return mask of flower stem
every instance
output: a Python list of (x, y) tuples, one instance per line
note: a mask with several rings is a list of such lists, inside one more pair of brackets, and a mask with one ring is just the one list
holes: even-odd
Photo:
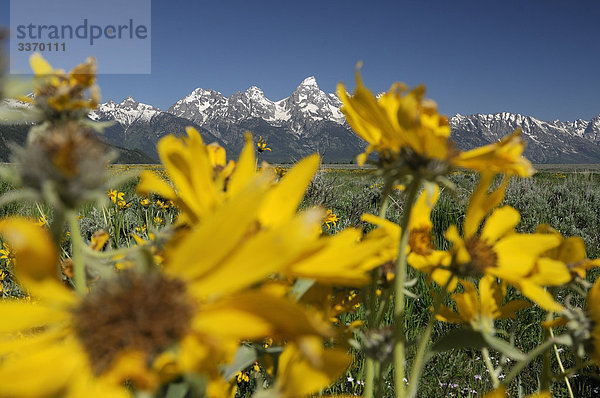
[(417, 351), (413, 362), (409, 380), (409, 392), (408, 397), (412, 397), (416, 396), (420, 378), (425, 362), (425, 357), (433, 328), (435, 322), (435, 318), (438, 312), (440, 307), (446, 298), (448, 287), (453, 279), (452, 275), (444, 285), (441, 293), (435, 299), (433, 311), (430, 317), (427, 325), (419, 340)]
[(523, 369), (526, 366), (534, 359), (538, 356), (543, 353), (547, 350), (554, 344), (558, 342), (556, 338), (551, 338), (535, 348), (529, 352), (527, 356), (524, 360), (517, 362), (515, 366), (511, 370), (502, 383), (503, 385), (508, 386), (516, 377)]
[(68, 215), (69, 229), (71, 233), (71, 243), (72, 249), (71, 258), (73, 263), (74, 285), (76, 292), (81, 295), (85, 295), (87, 291), (85, 269), (83, 253), (83, 243), (80, 230), (78, 217), (77, 216), (77, 212), (73, 211), (69, 211)]
[[(406, 280), (407, 266), (407, 260), (406, 251), (409, 236), (408, 225), (412, 208), (416, 200), (417, 194), (421, 184), (420, 180), (413, 180), (410, 184), (407, 190), (407, 197), (400, 225), (401, 229), (401, 235), (399, 244), (398, 257), (395, 270), (394, 329), (394, 376), (395, 394), (396, 398), (404, 398), (406, 395), (406, 387), (404, 383), (406, 360), (404, 339), (405, 341), (405, 330), (404, 326), (405, 318), (404, 288)], [(418, 382), (415, 379), (411, 382)]]
[(486, 346), (483, 348), (482, 349), (482, 353), (484, 360), (486, 366), (490, 375), (493, 385), (494, 389), (499, 388), (497, 387), (501, 384), (500, 383), (496, 374), (496, 371), (491, 361), (489, 351)]
[[(378, 315), (379, 309), (377, 305), (376, 288), (377, 290), (377, 270), (373, 270), (371, 273), (371, 278), (372, 282), (367, 290), (368, 305), (367, 312), (367, 327), (372, 330), (377, 329), (379, 326)], [(375, 360), (367, 356), (365, 366), (365, 389), (363, 395), (368, 398), (373, 398), (376, 380), (379, 379), (380, 374), (375, 369), (380, 370), (380, 366), (376, 366)], [(382, 194), (380, 211), (379, 212), (379, 217), (385, 219), (389, 202), (389, 195), (391, 191), (392, 181), (386, 181)]]
[[(374, 269), (371, 273), (371, 283), (367, 290), (367, 298), (368, 302), (367, 315), (367, 325), (368, 329), (373, 330), (377, 328), (376, 321), (377, 306), (376, 291), (376, 287), (377, 283), (376, 278), (377, 273)], [(375, 381), (376, 377), (375, 370), (375, 359), (368, 357), (366, 358), (365, 389), (363, 395), (368, 398), (374, 398), (374, 393)]]
[[(560, 369), (563, 374), (565, 373), (565, 369), (559, 354), (556, 344), (554, 344), (553, 347), (556, 358)], [(574, 395), (568, 377), (569, 376), (565, 376), (564, 379), (569, 395), (570, 398), (574, 398)], [(555, 338), (552, 328), (549, 328), (550, 337)]]

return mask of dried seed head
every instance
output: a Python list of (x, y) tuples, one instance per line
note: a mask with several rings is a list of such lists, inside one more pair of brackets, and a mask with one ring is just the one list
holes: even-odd
[(27, 144), (25, 148), (17, 149), (16, 160), (21, 166), (20, 172), (22, 181), (24, 185), (42, 192), (44, 186), (52, 186), (57, 196), (66, 207), (74, 208), (90, 198), (95, 193), (104, 191), (105, 175), (106, 166), (110, 160), (111, 154), (107, 153), (106, 145), (100, 142), (93, 133), (84, 129), (76, 122), (67, 122), (48, 130)]
[(361, 348), (365, 355), (378, 361), (384, 362), (390, 358), (393, 352), (394, 343), (393, 330), (391, 327), (387, 327), (379, 329), (367, 331), (361, 340)]
[(86, 297), (74, 312), (74, 320), (76, 332), (89, 357), (94, 372), (99, 375), (108, 369), (117, 355), (125, 350), (135, 350), (144, 353), (149, 360), (178, 341), (188, 332), (193, 312), (193, 304), (185, 292), (185, 285), (182, 281), (165, 278), (161, 273), (137, 273), (133, 271), (123, 271), (114, 279), (107, 281)]

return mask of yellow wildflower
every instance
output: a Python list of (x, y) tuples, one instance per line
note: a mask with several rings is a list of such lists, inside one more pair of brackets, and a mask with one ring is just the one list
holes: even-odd
[(280, 166), (276, 166), (275, 169), (275, 173), (280, 180), (287, 172), (288, 171), (284, 168)]
[(6, 262), (8, 262), (12, 261), (13, 255), (13, 254), (8, 245), (4, 242), (2, 244), (2, 249), (0, 249), (0, 259), (6, 260)]
[(335, 227), (339, 218), (332, 210), (328, 209), (327, 208), (323, 222), (327, 227), (327, 229), (331, 229), (331, 223)]
[(523, 177), (528, 177), (534, 174), (535, 170), (529, 161), (522, 156), (525, 146), (521, 136), (522, 130), (518, 127), (513, 133), (506, 136), (497, 142), (467, 151), (461, 153), (451, 159), (451, 163), (456, 167), (466, 168), (482, 172), (504, 173), (513, 174)]
[(541, 233), (545, 233), (557, 236), (561, 241), (560, 245), (543, 254), (545, 256), (562, 262), (564, 262), (574, 278), (576, 276), (582, 279), (585, 279), (587, 271), (594, 267), (600, 266), (600, 259), (591, 260), (587, 257), (585, 243), (581, 237), (573, 237), (563, 238), (559, 232), (547, 224), (537, 226), (536, 232)]
[(150, 200), (148, 198), (144, 198), (140, 200), (140, 204), (145, 208), (148, 208), (151, 204)]
[(425, 100), (425, 86), (419, 86), (409, 91), (407, 86), (401, 83), (394, 83), (390, 90), (377, 98), (363, 84), (357, 67), (356, 76), (356, 87), (353, 95), (349, 97), (343, 84), (338, 84), (337, 93), (343, 104), (341, 109), (353, 130), (369, 144), (365, 152), (357, 157), (358, 165), (363, 165), (371, 152), (377, 151), (381, 161), (385, 163), (395, 163), (402, 150), (407, 150), (425, 159), (435, 159), (445, 161), (449, 154), (448, 138), (450, 134), (450, 127), (446, 117), (438, 114), (436, 105), (433, 101)]
[(600, 278), (598, 278), (588, 293), (586, 301), (586, 312), (591, 325), (591, 353), (589, 353), (598, 366), (600, 366)]
[(43, 213), (42, 215), (38, 217), (37, 225), (43, 227), (48, 225), (48, 222), (46, 217)]
[[(67, 397), (92, 396), (104, 396), (125, 397), (129, 396), (122, 383), (126, 380), (143, 389), (156, 384), (139, 367), (144, 365), (138, 353), (125, 351), (114, 353), (110, 361), (99, 364), (90, 360), (84, 342), (79, 334), (78, 325), (82, 319), (75, 312), (85, 301), (63, 286), (57, 278), (57, 251), (48, 232), (24, 219), (14, 218), (0, 221), (0, 232), (16, 252), (16, 263), (15, 272), (20, 282), (36, 299), (32, 300), (6, 300), (0, 303), (0, 313), (5, 321), (4, 326), (0, 332), (3, 342), (0, 353), (4, 359), (0, 367), (0, 380), (3, 384), (2, 395), (14, 397), (46, 396), (61, 395)], [(29, 376), (32, 371), (37, 375), (33, 380)]]
[(93, 250), (96, 251), (102, 251), (105, 245), (109, 238), (109, 234), (104, 230), (100, 230), (96, 231), (92, 236), (89, 247)]
[(147, 228), (147, 227), (144, 223), (144, 225), (137, 227), (135, 229), (137, 233), (144, 234), (146, 232)]
[[(225, 165), (224, 150), (216, 145), (205, 145), (199, 133), (196, 129), (190, 127), (186, 129), (188, 136), (184, 138), (177, 138), (173, 136), (167, 136), (160, 140), (157, 147), (158, 153), (174, 187), (149, 170), (143, 172), (137, 190), (142, 194), (147, 195), (154, 192), (167, 200), (171, 200), (181, 209), (180, 222), (195, 223), (211, 212), (227, 197), (226, 188), (235, 165), (232, 161)], [(251, 164), (252, 170), (248, 170), (248, 164), (243, 164), (236, 173), (245, 178), (254, 175), (255, 164)], [(249, 157), (246, 150), (245, 157)]]
[(244, 372), (238, 372), (236, 375), (237, 382), (239, 383), (246, 382), (246, 383), (250, 381), (248, 373)]
[[(407, 262), (414, 268), (431, 276), (433, 280), (441, 286), (448, 284), (448, 290), (453, 291), (456, 286), (456, 280), (449, 281), (453, 274), (445, 266), (449, 266), (450, 258), (447, 252), (438, 250), (433, 247), (431, 231), (433, 227), (430, 217), (432, 209), (439, 197), (439, 187), (433, 183), (421, 193), (412, 209), (408, 224), (409, 238)], [(387, 250), (382, 253), (377, 261), (381, 264), (391, 260), (395, 261), (398, 256), (398, 243), (401, 233), (401, 228), (397, 224), (370, 214), (364, 214), (361, 219), (380, 227), (369, 233), (368, 238), (382, 238), (387, 235), (388, 243)]]
[(267, 147), (266, 141), (261, 137), (263, 136), (259, 136), (259, 140), (257, 142), (257, 149), (259, 153), (261, 153), (265, 151), (271, 151), (271, 148)]
[[(230, 361), (241, 339), (256, 339), (275, 335), (292, 341), (296, 336), (329, 335), (327, 325), (292, 301), (256, 291), (242, 291), (296, 260), (306, 245), (312, 243), (311, 232), (319, 224), (319, 218), (312, 214), (298, 215), (272, 231), (257, 232), (253, 237), (246, 238), (247, 228), (256, 217), (256, 204), (264, 195), (267, 181), (262, 179), (206, 221), (175, 242), (164, 265), (164, 273), (123, 271), (112, 279), (102, 282), (87, 297), (79, 297), (56, 280), (57, 252), (48, 232), (23, 219), (7, 219), (0, 224), (0, 231), (17, 253), (17, 276), (23, 285), (36, 298), (32, 302), (10, 301), (0, 303), (0, 314), (6, 325), (0, 332), (5, 342), (0, 349), (0, 355), (5, 358), (0, 367), (0, 382), (11, 386), (2, 390), (11, 396), (39, 396), (59, 393), (65, 396), (87, 396), (95, 389), (122, 391), (120, 396), (128, 396), (121, 383), (127, 378), (137, 389), (154, 390), (161, 378), (146, 364), (152, 364), (158, 354), (178, 343), (181, 354), (167, 366), (180, 372), (203, 372), (217, 375), (217, 366)], [(36, 368), (36, 383), (18, 382)], [(262, 246), (270, 247), (269, 251), (256, 256)], [(59, 362), (64, 365), (59, 368), (54, 365)], [(23, 337), (15, 340), (21, 332)]]
[(273, 388), (280, 398), (301, 398), (319, 392), (337, 380), (351, 363), (352, 358), (345, 350), (338, 348), (324, 349), (319, 342), (310, 342), (312, 352), (308, 353), (306, 348), (302, 349), (293, 343), (287, 344), (280, 357), (277, 373), (277, 380)]
[[(95, 85), (96, 77), (96, 62), (94, 58), (90, 57), (83, 63), (75, 67), (67, 74), (62, 70), (56, 70), (38, 53), (34, 53), (30, 58), (30, 64), (36, 78), (37, 84), (34, 89), (35, 99), (30, 100), (45, 113), (49, 120), (65, 118), (76, 119), (83, 117), (98, 105), (100, 98), (99, 88)], [(89, 98), (84, 97), (89, 89)]]
[(115, 204), (117, 203), (117, 201), (125, 199), (124, 198), (124, 194), (123, 192), (119, 192), (116, 190), (112, 189), (108, 192), (108, 196), (111, 201)]
[(530, 176), (534, 171), (530, 163), (521, 156), (525, 144), (520, 138), (520, 129), (497, 143), (461, 153), (449, 139), (450, 127), (446, 116), (438, 114), (435, 102), (425, 99), (425, 86), (418, 86), (410, 90), (402, 83), (394, 83), (390, 90), (377, 97), (363, 85), (358, 68), (357, 67), (355, 92), (351, 97), (341, 82), (337, 88), (337, 93), (343, 104), (341, 109), (353, 130), (369, 144), (365, 152), (356, 157), (358, 164), (362, 166), (366, 161), (370, 153), (377, 152), (380, 166), (384, 168), (393, 168), (396, 172), (418, 173), (421, 178), (435, 180), (435, 177), (449, 173), (453, 167), (466, 167), (481, 171), (505, 172), (522, 176)]
[[(318, 169), (320, 160), (318, 155), (312, 155), (300, 161), (276, 184), (274, 175), (268, 168), (264, 173), (256, 172), (256, 159), (252, 141), (249, 136), (232, 173), (226, 170), (232, 162), (221, 169), (214, 167), (208, 151), (197, 131), (189, 127), (188, 138), (182, 140), (168, 135), (158, 143), (159, 153), (172, 180), (174, 187), (159, 179), (153, 174), (143, 174), (137, 190), (145, 194), (156, 193), (165, 198), (173, 199), (181, 210), (180, 219), (191, 225), (204, 224), (203, 220), (214, 212), (218, 212), (231, 201), (238, 200), (245, 190), (260, 181), (265, 190), (262, 198), (256, 205), (255, 219), (239, 233), (249, 238), (258, 232), (275, 231), (297, 215), (297, 209), (312, 178)], [(360, 242), (361, 230), (349, 229), (332, 237), (320, 237), (321, 227), (309, 231), (310, 245), (306, 245), (304, 254), (281, 271), (289, 276), (311, 278), (326, 282), (363, 284), (368, 282), (367, 271), (378, 264), (367, 264), (367, 259), (382, 247), (383, 241)], [(315, 209), (306, 214), (315, 217), (321, 217), (321, 210)], [(233, 238), (229, 231), (221, 238), (229, 240)], [(219, 163), (224, 165), (224, 155)], [(256, 252), (263, 252), (263, 247)], [(224, 180), (223, 173), (227, 176)]]
[(169, 203), (161, 200), (157, 200), (156, 203), (159, 209), (165, 211), (169, 209)]
[(494, 328), (494, 320), (501, 319), (511, 318), (515, 316), (516, 311), (529, 307), (529, 303), (523, 300), (513, 300), (504, 305), (502, 304), (506, 294), (506, 283), (497, 283), (495, 277), (487, 275), (480, 279), (479, 284), (479, 294), (474, 284), (468, 281), (460, 281), (464, 288), (464, 292), (451, 294), (451, 298), (456, 302), (457, 312), (456, 312), (442, 305), (436, 317), (439, 321), (458, 323), (465, 323), (470, 324), (472, 328), (486, 333), (493, 334)]
[[(541, 255), (560, 244), (560, 238), (550, 234), (523, 234), (514, 232), (520, 220), (520, 212), (508, 205), (491, 211), (503, 200), (508, 178), (497, 188), (488, 195), (487, 191), (493, 180), (493, 174), (487, 173), (482, 175), (479, 183), (469, 202), (463, 228), (465, 234), (461, 237), (455, 225), (451, 226), (446, 232), (446, 237), (453, 245), (450, 251), (452, 258), (451, 270), (460, 277), (490, 275), (500, 278), (516, 287), (526, 296), (547, 310), (558, 312), (563, 309), (542, 286), (560, 284), (570, 281), (570, 276), (565, 264)], [(480, 225), (485, 216), (491, 212), (479, 233)]]

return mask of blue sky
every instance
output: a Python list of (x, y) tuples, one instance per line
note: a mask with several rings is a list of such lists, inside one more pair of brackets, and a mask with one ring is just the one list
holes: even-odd
[[(501, 1), (317, 1), (178, 1), (171, 2), (154, 0), (152, 4), (152, 73), (148, 75), (102, 75), (99, 80), (105, 101), (111, 98), (118, 101), (129, 95), (140, 101), (165, 109), (197, 87), (216, 89), (226, 95), (258, 85), (269, 99), (276, 100), (287, 97), (306, 76), (314, 75), (322, 90), (333, 92), (338, 81), (344, 81), (350, 89), (354, 87), (354, 69), (357, 61), (363, 60), (362, 74), (366, 85), (376, 92), (385, 90), (395, 81), (403, 81), (410, 85), (425, 83), (428, 88), (428, 96), (437, 101), (440, 111), (448, 115), (503, 112), (517, 112), (546, 120), (590, 119), (600, 113), (600, 2), (539, 0)], [(0, 25), (9, 25), (9, 0), (0, 0)]]

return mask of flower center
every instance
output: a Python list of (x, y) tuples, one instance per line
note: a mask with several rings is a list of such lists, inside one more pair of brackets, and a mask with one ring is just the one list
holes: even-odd
[(93, 371), (98, 375), (107, 370), (117, 355), (126, 349), (143, 352), (149, 360), (184, 336), (189, 329), (193, 312), (193, 305), (185, 291), (185, 285), (181, 280), (167, 279), (159, 273), (138, 273), (131, 271), (123, 271), (116, 279), (106, 282), (86, 297), (74, 312), (75, 330), (89, 357)]
[(433, 251), (433, 247), (431, 233), (431, 229), (428, 227), (419, 227), (411, 230), (409, 236), (409, 245), (412, 252), (419, 255), (425, 256), (429, 255)]
[(497, 265), (497, 256), (492, 247), (482, 240), (475, 236), (466, 239), (465, 244), (466, 248), (470, 255), (471, 261), (467, 264), (461, 265), (459, 272), (465, 276), (473, 276), (478, 277), (482, 276), (487, 268), (496, 267)]

